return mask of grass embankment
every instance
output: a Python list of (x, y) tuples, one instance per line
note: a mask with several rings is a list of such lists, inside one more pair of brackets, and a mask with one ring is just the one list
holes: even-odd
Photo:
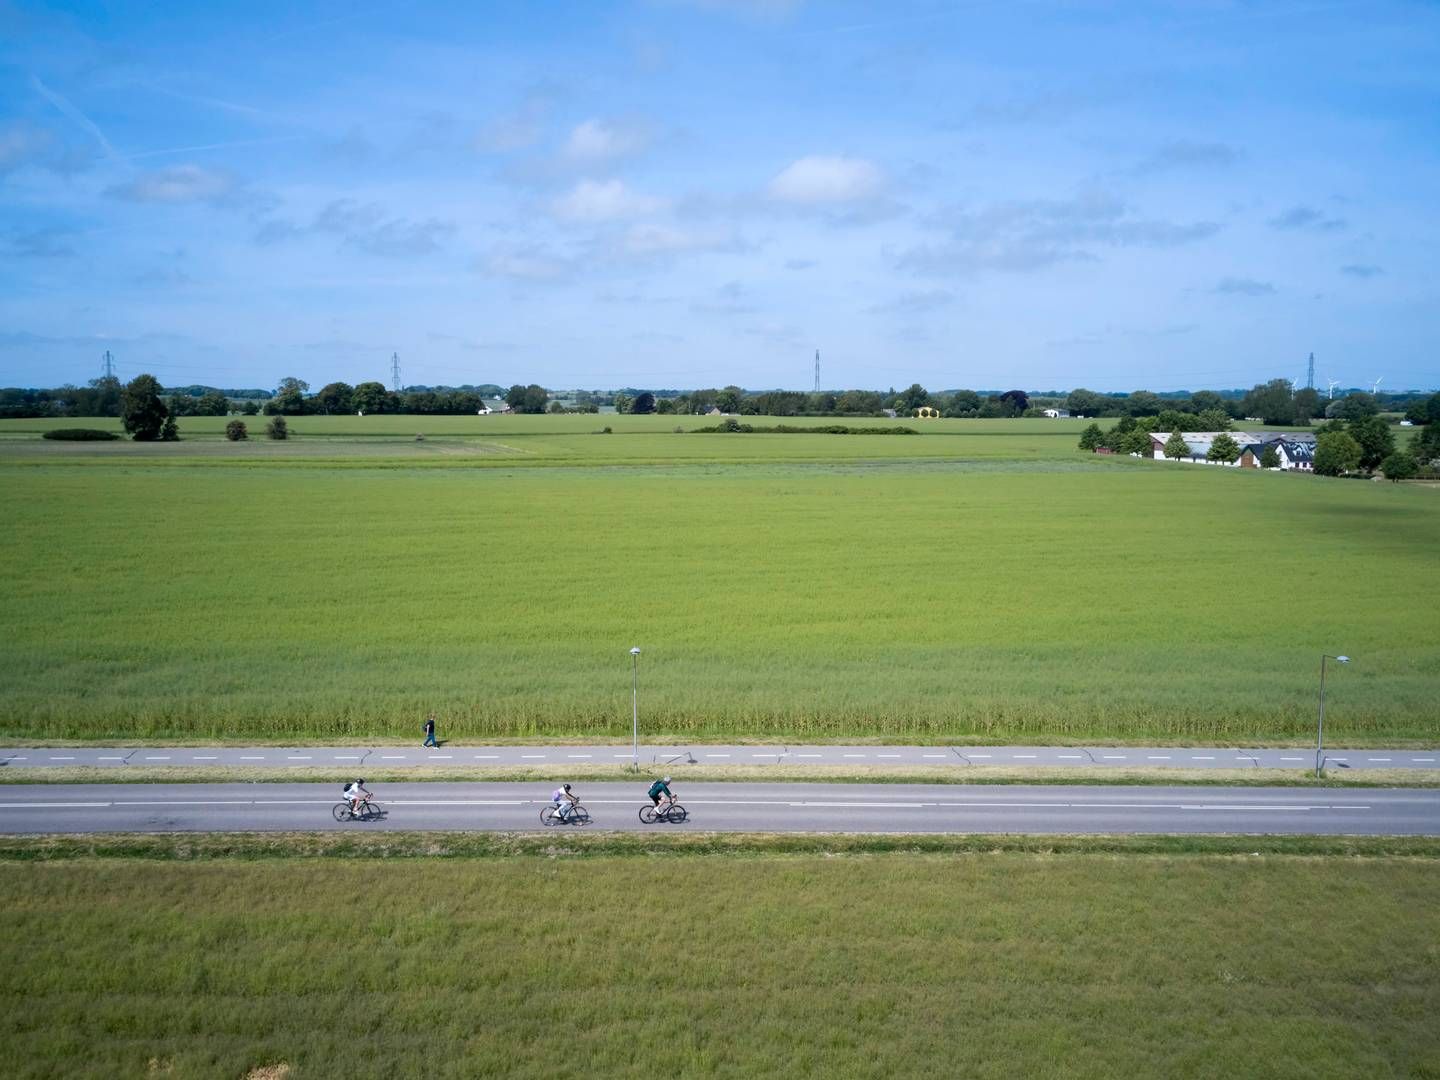
[[(414, 735), (426, 710), (438, 711), (444, 735), (465, 741), (536, 736), (598, 741), (629, 737), (630, 645), (641, 644), (641, 721), (647, 738), (695, 742), (741, 738), (814, 740), (1297, 742), (1312, 731), (1318, 655), (1344, 649), (1356, 662), (1331, 674), (1327, 736), (1334, 742), (1432, 741), (1440, 729), (1440, 645), (1418, 629), (1439, 598), (1440, 504), (1426, 490), (1142, 463), (1069, 472), (1068, 463), (1008, 463), (989, 471), (945, 466), (476, 470), (172, 467), (0, 467), (6, 559), (0, 565), (0, 734), (26, 739), (139, 737), (292, 740)], [(863, 444), (947, 442), (927, 436)]]
[(806, 852), (796, 837), (794, 854), (659, 859), (644, 851), (563, 859), (574, 839), (534, 856), (459, 859), (203, 858), (0, 860), (0, 1019), (10, 1076), (241, 1076), (256, 1066), (291, 1065), (291, 1077), (348, 1075), (415, 1076), (725, 1076), (995, 1076), (1433, 1075), (1440, 1067), (1440, 908), (1434, 859), (1384, 855), (1341, 859), (1186, 854), (1044, 855), (987, 840), (988, 848), (929, 847), (933, 855), (866, 854), (835, 837)]

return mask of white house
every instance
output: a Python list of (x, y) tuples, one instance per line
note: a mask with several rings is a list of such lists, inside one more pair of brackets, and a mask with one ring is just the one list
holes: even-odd
[(1052, 419), (1065, 418), (1070, 418), (1071, 414), (1068, 410), (1050, 408), (1043, 411), (1045, 416)]
[[(1242, 468), (1258, 468), (1266, 447), (1275, 446), (1279, 458), (1281, 470), (1309, 471), (1313, 469), (1315, 435), (1307, 433), (1253, 432), (1235, 431), (1228, 433), (1242, 451), (1236, 461), (1228, 463), (1208, 461), (1208, 452), (1221, 432), (1181, 432), (1190, 454), (1177, 460), (1194, 463), (1219, 464)], [(1152, 457), (1157, 460), (1166, 460), (1164, 449), (1171, 435), (1159, 432), (1151, 434)]]

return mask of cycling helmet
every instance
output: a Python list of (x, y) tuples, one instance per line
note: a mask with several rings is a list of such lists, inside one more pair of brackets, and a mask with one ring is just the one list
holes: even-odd
[(663, 777), (663, 782), (667, 784), (671, 782), (671, 777), (667, 776)]
[(364, 786), (366, 781), (362, 778), (358, 778), (356, 782), (359, 786)]
[(563, 786), (564, 790), (568, 792), (571, 790), (571, 784), (565, 783)]

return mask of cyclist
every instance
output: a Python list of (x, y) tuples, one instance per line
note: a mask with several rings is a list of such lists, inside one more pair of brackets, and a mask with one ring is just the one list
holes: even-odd
[(648, 794), (657, 809), (657, 814), (661, 812), (660, 807), (662, 794), (668, 801), (667, 806), (674, 802), (674, 796), (669, 787), (670, 777), (666, 776), (661, 780), (657, 780), (649, 787)]
[(365, 779), (358, 778), (345, 786), (344, 795), (349, 802), (352, 815), (357, 813), (362, 802), (370, 798), (371, 794), (365, 787)]
[(578, 796), (572, 793), (571, 784), (565, 782), (562, 787), (555, 790), (552, 795), (552, 801), (557, 808), (557, 816), (561, 822), (566, 822), (573, 809), (579, 802)]

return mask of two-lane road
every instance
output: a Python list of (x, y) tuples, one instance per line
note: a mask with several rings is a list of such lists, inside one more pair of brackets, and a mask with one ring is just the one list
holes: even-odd
[[(644, 800), (643, 785), (596, 783), (579, 786), (582, 799), (594, 818), (590, 829), (791, 832), (1120, 834), (1127, 833), (1440, 835), (1440, 791), (1419, 789), (1327, 789), (1203, 787), (1140, 787), (695, 783), (675, 787), (692, 817), (683, 825), (641, 825), (636, 814)], [(330, 811), (341, 795), (336, 784), (154, 784), (26, 785), (0, 788), (0, 833), (167, 832), (171, 831), (490, 830), (540, 830), (539, 812), (548, 800), (548, 786), (510, 783), (400, 783), (377, 786), (384, 817), (379, 821), (335, 823)]]

